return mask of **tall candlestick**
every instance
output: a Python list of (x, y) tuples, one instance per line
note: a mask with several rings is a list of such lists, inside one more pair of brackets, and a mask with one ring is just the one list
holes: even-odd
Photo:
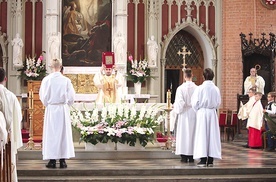
[(171, 92), (169, 89), (167, 92), (167, 108), (169, 108), (170, 110), (171, 106)]
[(31, 104), (33, 110), (33, 104), (34, 98), (33, 91), (31, 91), (31, 99), (32, 101)]
[(31, 109), (31, 92), (29, 90), (29, 97), (28, 101), (29, 109)]

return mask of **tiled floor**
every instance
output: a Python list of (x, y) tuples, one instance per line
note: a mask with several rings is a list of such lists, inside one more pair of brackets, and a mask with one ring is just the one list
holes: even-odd
[[(226, 143), (222, 143), (222, 160), (214, 160), (214, 168), (236, 168), (234, 167), (243, 168), (276, 168), (276, 151), (272, 152), (267, 152), (262, 149), (252, 149), (241, 147), (245, 143), (230, 142)], [(91, 167), (99, 169), (124, 169), (128, 168), (143, 169), (172, 169), (172, 168), (176, 169), (191, 168), (189, 169), (198, 168), (195, 163), (197, 162), (189, 164), (180, 162), (180, 158), (171, 158), (169, 159), (142, 159), (112, 160), (79, 160), (73, 159), (67, 161), (68, 165), (68, 169), (91, 169)], [(46, 161), (38, 160), (18, 160), (17, 170), (24, 169), (46, 169), (45, 165)], [(131, 155), (131, 152), (128, 154)]]

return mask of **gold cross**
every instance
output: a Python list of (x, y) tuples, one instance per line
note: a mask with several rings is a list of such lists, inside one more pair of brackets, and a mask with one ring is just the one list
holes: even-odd
[(183, 46), (182, 48), (182, 52), (179, 50), (177, 54), (180, 56), (181, 55), (183, 55), (183, 64), (182, 65), (184, 69), (186, 65), (187, 65), (185, 61), (185, 56), (187, 55), (191, 55), (192, 54), (189, 50), (188, 52), (186, 46)]
[(106, 89), (109, 93), (109, 96), (111, 96), (111, 92), (113, 91), (113, 87), (112, 89), (110, 83), (108, 83), (108, 88)]

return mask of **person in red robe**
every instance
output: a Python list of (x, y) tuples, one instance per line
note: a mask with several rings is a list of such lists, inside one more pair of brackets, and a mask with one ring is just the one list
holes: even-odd
[(249, 114), (248, 121), (247, 120), (248, 138), (248, 146), (251, 148), (261, 148), (262, 146), (262, 131), (263, 113), (263, 107), (261, 102), (262, 94), (261, 92), (256, 92), (255, 95), (255, 100), (256, 100)]

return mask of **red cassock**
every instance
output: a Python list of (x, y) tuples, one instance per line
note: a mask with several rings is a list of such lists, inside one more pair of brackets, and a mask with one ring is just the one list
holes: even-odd
[(248, 139), (249, 141), (248, 146), (251, 147), (262, 147), (262, 131), (251, 127), (249, 127)]

